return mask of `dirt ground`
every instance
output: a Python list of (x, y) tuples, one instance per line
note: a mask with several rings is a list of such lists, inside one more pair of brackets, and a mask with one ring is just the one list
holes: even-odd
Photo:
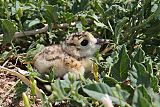
[[(18, 80), (15, 76), (10, 75), (6, 73), (0, 73), (0, 107), (24, 107), (23, 101), (21, 97), (20, 98), (16, 98), (15, 87), (13, 87), (17, 84)], [(39, 100), (41, 99), (36, 99), (36, 104), (33, 105), (32, 103), (32, 107), (36, 107), (40, 106), (41, 101)], [(30, 96), (30, 94), (31, 93), (27, 92), (27, 96)]]

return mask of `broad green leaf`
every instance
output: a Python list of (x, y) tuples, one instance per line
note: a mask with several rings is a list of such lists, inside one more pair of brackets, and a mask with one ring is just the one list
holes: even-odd
[(36, 19), (30, 21), (30, 22), (28, 26), (29, 28), (35, 25), (40, 23), (40, 21), (37, 17)]
[(112, 87), (113, 86), (115, 86), (115, 84), (118, 84), (118, 81), (111, 77), (104, 77), (103, 80), (103, 82)]
[(145, 97), (144, 98), (142, 92), (138, 89), (136, 89), (134, 93), (132, 104), (132, 107), (151, 107), (151, 104), (149, 103)]
[(139, 47), (132, 61), (133, 61), (134, 64), (135, 61), (139, 63), (144, 62), (145, 56), (145, 52), (141, 49), (143, 48)]
[(125, 91), (121, 90), (116, 91), (118, 90), (116, 88), (112, 88), (107, 85), (108, 84), (100, 83), (95, 83), (97, 84), (92, 84), (86, 85), (83, 87), (83, 91), (90, 96), (95, 99), (101, 101), (102, 99), (103, 98), (107, 95), (105, 94), (109, 95), (113, 103), (123, 106), (126, 105), (126, 101), (125, 103), (126, 97), (127, 99), (129, 95), (130, 94)]
[(51, 83), (52, 89), (53, 89), (52, 94), (53, 95), (50, 95), (49, 99), (52, 100), (62, 100), (66, 99), (66, 94), (64, 90), (64, 88), (62, 88), (62, 84), (60, 80), (57, 80), (53, 83)]
[(106, 94), (110, 96), (112, 93), (111, 88), (107, 85), (103, 83), (98, 83), (96, 84), (92, 84), (86, 85), (82, 88), (85, 93), (91, 97), (99, 101), (101, 101), (102, 98), (105, 97), (105, 93)]
[(35, 26), (37, 24), (41, 23), (39, 19), (37, 17), (36, 19), (30, 20), (26, 20), (23, 24), (24, 27), (27, 28), (31, 29), (31, 27)]
[(158, 86), (159, 82), (159, 81), (157, 77), (156, 76), (152, 76), (150, 82), (151, 80), (151, 86), (155, 92), (158, 92), (159, 90), (159, 84)]
[(120, 85), (118, 84), (116, 84), (115, 87), (112, 87), (112, 96), (113, 96), (119, 99), (120, 100), (125, 101), (129, 96), (130, 95), (127, 91), (123, 90), (122, 89)]
[(58, 22), (58, 7), (57, 6), (47, 5), (45, 7), (46, 10), (44, 14), (44, 17), (49, 24), (51, 23), (55, 23)]
[(133, 67), (132, 66), (133, 72), (132, 70), (130, 71), (129, 72), (129, 78), (131, 81), (131, 85), (135, 87), (137, 86), (137, 76), (138, 78), (137, 73), (135, 67)]
[(159, 93), (156, 92), (156, 94), (151, 87), (150, 89), (149, 87), (148, 92), (149, 94), (152, 98), (152, 107), (160, 107), (160, 100)]
[[(85, 90), (91, 90), (96, 92), (100, 92), (101, 94), (105, 94), (106, 93), (110, 95), (112, 95), (111, 86), (110, 88), (107, 84), (101, 83), (94, 83), (96, 84), (92, 84), (86, 85), (83, 87), (83, 90), (87, 89)], [(97, 96), (98, 99), (100, 99), (100, 96)], [(86, 94), (87, 94), (87, 93), (86, 92)]]
[(136, 88), (141, 91), (143, 97), (150, 103), (152, 102), (151, 97), (148, 92), (146, 88), (144, 86), (140, 86)]
[(130, 68), (130, 59), (127, 53), (127, 49), (126, 49), (125, 45), (123, 45), (119, 53), (119, 57), (118, 55), (119, 58), (117, 62), (113, 65), (111, 69), (111, 73), (114, 79), (118, 80), (119, 81), (125, 81), (123, 80), (127, 79), (128, 75), (128, 72)]
[(138, 73), (137, 74), (137, 78), (136, 76), (138, 86), (140, 84), (141, 84), (146, 86), (147, 88), (150, 84), (150, 80), (149, 82), (150, 76), (148, 72), (147, 73), (145, 66), (143, 64), (136, 62), (134, 64), (135, 67), (134, 72)]
[(3, 42), (6, 43), (10, 43), (13, 38), (14, 35), (16, 31), (16, 27), (14, 23), (12, 22), (10, 21), (12, 20), (4, 19), (2, 21), (2, 29), (4, 33)]

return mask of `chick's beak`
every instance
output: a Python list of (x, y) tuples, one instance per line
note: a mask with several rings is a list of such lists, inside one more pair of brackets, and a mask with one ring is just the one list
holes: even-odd
[(111, 43), (111, 40), (107, 39), (101, 39), (97, 38), (97, 40), (96, 44), (101, 45), (108, 43)]

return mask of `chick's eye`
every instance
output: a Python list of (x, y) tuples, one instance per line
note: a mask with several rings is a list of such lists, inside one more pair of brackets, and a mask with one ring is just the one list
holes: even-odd
[(81, 43), (82, 46), (87, 46), (88, 44), (88, 40), (83, 40)]

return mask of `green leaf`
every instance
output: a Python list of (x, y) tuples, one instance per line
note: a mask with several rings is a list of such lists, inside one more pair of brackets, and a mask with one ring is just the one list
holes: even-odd
[[(126, 101), (126, 100), (129, 96), (130, 95), (127, 91), (123, 90), (122, 89), (120, 85), (118, 84), (116, 84), (115, 87), (112, 87), (112, 96), (113, 96), (119, 99), (120, 100), (125, 101)], [(121, 102), (122, 101), (120, 101), (120, 102)]]
[(23, 84), (22, 82), (18, 82), (15, 87), (16, 92), (16, 96), (14, 97), (18, 97), (17, 98), (21, 96), (23, 92), (26, 92), (27, 90), (27, 85)]
[(95, 3), (95, 7), (99, 13), (101, 13), (104, 17), (105, 13), (104, 10), (100, 5), (98, 1), (96, 0)]
[(95, 99), (99, 101), (103, 100), (101, 99), (107, 96), (106, 95), (106, 94), (109, 95), (113, 103), (123, 106), (126, 105), (126, 101), (125, 103), (126, 97), (127, 99), (129, 95), (130, 94), (125, 91), (121, 90), (122, 89), (117, 90), (117, 88), (112, 88), (107, 85), (108, 84), (100, 83), (95, 83), (97, 84), (92, 84), (86, 85), (83, 87), (83, 91), (90, 96)]
[(123, 28), (128, 21), (129, 19), (126, 17), (123, 18), (123, 19), (118, 22), (115, 28), (115, 35), (116, 43), (119, 44), (120, 36)]
[(28, 56), (33, 57), (44, 48), (44, 45), (40, 44), (38, 44), (37, 43), (36, 48), (29, 49), (29, 51), (27, 53)]
[(150, 103), (152, 102), (151, 97), (148, 92), (146, 88), (144, 86), (140, 86), (136, 88), (141, 91), (143, 97)]
[(134, 93), (132, 104), (133, 107), (151, 107), (151, 105), (143, 95), (140, 89), (136, 89)]
[(41, 101), (42, 99), (42, 107), (52, 107), (52, 105), (50, 101), (49, 100), (48, 96), (41, 90), (41, 94), (42, 98)]
[(155, 12), (157, 10), (158, 6), (158, 4), (154, 4), (151, 9), (152, 12)]
[(132, 85), (123, 83), (120, 83), (121, 89), (127, 91), (130, 95), (129, 99), (126, 100), (129, 102), (131, 102), (131, 98), (132, 98), (134, 91), (134, 89)]
[(35, 83), (37, 83), (35, 79), (31, 76), (30, 78), (31, 82), (31, 93), (34, 97), (36, 94), (36, 90), (37, 84)]
[(90, 84), (83, 87), (83, 91), (87, 94), (93, 98), (98, 100), (101, 101), (101, 98), (105, 96), (105, 94), (111, 95), (112, 94), (111, 89), (109, 86), (103, 83), (100, 83), (96, 84)]
[(130, 59), (127, 53), (127, 49), (126, 49), (125, 45), (123, 45), (120, 51), (118, 56), (119, 58), (117, 62), (112, 66), (111, 71), (113, 78), (119, 81), (125, 81), (123, 80), (127, 79), (128, 75), (128, 72), (130, 68)]
[(50, 68), (49, 75), (49, 79), (48, 77), (49, 80), (47, 81), (52, 82), (54, 82), (55, 76), (55, 71), (54, 66)]
[(51, 83), (52, 89), (53, 89), (52, 94), (52, 96), (51, 94), (49, 98), (52, 102), (52, 100), (63, 100), (67, 98), (66, 95), (67, 95), (64, 89), (64, 87), (62, 87), (62, 82), (59, 80), (57, 80), (53, 83)]
[(109, 30), (111, 29), (103, 23), (99, 21), (94, 21), (95, 25), (102, 28), (105, 28)]
[(136, 76), (137, 81), (137, 85), (141, 84), (146, 86), (147, 88), (150, 84), (150, 80), (149, 82), (150, 76), (148, 72), (147, 73), (145, 66), (143, 64), (136, 62), (135, 61), (134, 66), (135, 67), (134, 72), (138, 73), (137, 74), (137, 78)]
[(6, 43), (10, 43), (13, 38), (14, 35), (16, 31), (16, 27), (14, 23), (9, 20), (5, 19), (3, 19), (2, 22), (2, 29), (4, 33), (3, 42)]
[[(131, 71), (133, 70), (129, 71), (129, 78), (131, 81), (131, 85), (135, 87), (137, 86), (137, 74), (136, 70)], [(132, 67), (132, 69), (135, 69), (135, 67)]]
[(88, 15), (87, 17), (91, 18), (93, 20), (98, 22), (98, 16), (94, 14), (92, 15)]
[(99, 17), (97, 15), (93, 14), (94, 15), (90, 15), (86, 16), (92, 19), (93, 21), (94, 19), (94, 24), (98, 27), (104, 28), (110, 30), (108, 31), (112, 31), (108, 26), (103, 23), (104, 22), (99, 21)]
[(159, 82), (159, 81), (157, 77), (156, 76), (152, 76), (150, 82), (151, 80), (151, 86), (155, 92), (158, 92), (159, 90), (159, 84), (158, 86)]
[[(88, 93), (87, 94), (86, 90), (90, 90), (101, 93), (101, 94), (105, 94), (106, 93), (110, 95), (112, 95), (111, 87), (110, 87), (106, 84), (102, 83), (98, 83), (96, 84), (92, 84), (86, 85), (83, 87), (84, 93), (85, 91), (87, 95)], [(96, 99), (100, 99), (102, 97), (100, 96), (94, 96), (98, 98)]]
[(37, 17), (36, 19), (30, 20), (26, 20), (23, 24), (24, 27), (26, 28), (30, 28), (40, 23), (41, 23), (39, 19)]
[(62, 15), (64, 20), (69, 23), (70, 22), (72, 21), (74, 17), (75, 17), (73, 13), (67, 12), (63, 12)]
[(26, 93), (23, 92), (22, 95), (23, 100), (25, 107), (30, 107), (30, 103), (28, 102), (30, 102), (28, 97), (27, 97)]
[(4, 61), (8, 58), (11, 57), (9, 56), (13, 54), (13, 50), (9, 51), (8, 53), (8, 51), (4, 51), (0, 56), (0, 60), (3, 61)]
[(118, 81), (111, 77), (104, 77), (103, 80), (103, 82), (110, 86), (115, 86), (118, 82)]
[(88, 5), (90, 0), (77, 0), (73, 1), (73, 3), (71, 11), (72, 12), (75, 14), (82, 11), (86, 11), (84, 10), (87, 9)]
[(148, 92), (152, 98), (152, 107), (160, 107), (160, 100), (159, 93), (156, 92), (156, 93), (151, 89), (153, 88), (149, 88), (148, 91)]
[(83, 26), (81, 22), (77, 22), (76, 25), (76, 29), (77, 27), (78, 31), (82, 31), (84, 29), (82, 28)]
[(149, 73), (149, 74), (153, 76), (153, 64), (152, 66), (153, 60), (152, 62), (151, 58), (148, 58), (145, 62), (146, 69)]
[(157, 63), (156, 67), (159, 72), (160, 69), (160, 63)]
[(21, 8), (18, 8), (17, 12), (18, 14), (19, 20), (23, 15), (23, 8), (19, 7)]
[(36, 19), (30, 21), (30, 22), (28, 26), (29, 28), (35, 25), (40, 23), (40, 21), (37, 17)]
[(57, 6), (47, 5), (45, 7), (46, 10), (44, 14), (44, 17), (49, 24), (52, 23), (57, 23), (58, 21), (58, 7)]
[(144, 62), (145, 56), (145, 52), (143, 51), (141, 47), (139, 47), (132, 61), (134, 64), (135, 61), (139, 63)]
[(83, 25), (87, 25), (88, 23), (86, 19), (85, 20), (85, 16), (81, 15), (83, 16), (80, 16), (81, 21)]

